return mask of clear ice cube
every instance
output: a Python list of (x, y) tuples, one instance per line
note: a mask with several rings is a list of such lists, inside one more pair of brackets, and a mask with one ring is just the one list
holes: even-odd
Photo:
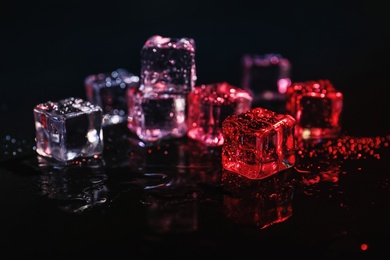
[(129, 107), (128, 128), (138, 136), (143, 141), (147, 143), (151, 143), (159, 140), (179, 137), (183, 137), (187, 133), (186, 118), (186, 95), (154, 93), (150, 95), (145, 95), (142, 93), (138, 93), (131, 98), (134, 100)]
[(84, 83), (85, 83), (86, 94), (87, 100), (94, 104), (99, 106), (102, 108), (104, 116), (103, 121), (103, 126), (108, 125), (126, 122), (128, 110), (127, 103), (127, 92), (129, 88), (136, 88), (139, 83), (139, 77), (132, 73), (131, 73), (124, 69), (120, 68), (109, 73), (100, 73), (93, 75), (86, 76)]
[(295, 120), (291, 115), (285, 114), (280, 114), (270, 110), (258, 107), (237, 115), (232, 115), (225, 119), (222, 125), (225, 141), (222, 147), (222, 164), (223, 168), (229, 171), (237, 173), (251, 179), (262, 179), (278, 172), (292, 167), (295, 163), (295, 141), (294, 134)]
[(202, 143), (207, 146), (219, 146), (223, 144), (224, 140), (222, 132), (222, 123), (229, 115), (242, 113), (250, 109), (252, 104), (252, 96), (249, 92), (231, 85), (226, 82), (220, 82), (222, 83), (206, 84), (195, 87), (193, 91), (188, 94), (188, 128), (187, 136)]
[(313, 80), (302, 82), (296, 82), (289, 86), (286, 95), (286, 112), (291, 115), (296, 119), (296, 126), (295, 133), (298, 139), (310, 139), (337, 138), (341, 132), (341, 116), (343, 104), (343, 94), (335, 88), (333, 84), (328, 79), (314, 81)]
[(70, 97), (56, 102), (50, 101), (36, 105), (33, 110), (36, 130), (36, 152), (41, 156), (53, 158), (61, 162), (66, 162), (78, 158), (86, 158), (101, 154), (103, 151), (102, 110), (100, 106), (93, 105), (89, 102), (79, 98)]
[(186, 121), (187, 113), (187, 95), (195, 86), (196, 75), (195, 62), (194, 58), (195, 54), (195, 49), (194, 40), (189, 38), (169, 38), (156, 35), (148, 39), (145, 43), (141, 51), (141, 67), (140, 84), (138, 89), (132, 93), (128, 93), (128, 128), (138, 136), (142, 140), (146, 142), (154, 142), (163, 139), (177, 138), (185, 136), (187, 129)]
[(246, 90), (251, 91), (254, 99), (254, 105), (257, 106), (268, 100), (284, 100), (287, 88), (291, 83), (290, 75), (291, 71), (291, 65), (289, 60), (276, 53), (267, 53), (262, 55), (256, 54), (245, 54), (242, 58), (242, 83), (241, 87)]
[(147, 92), (181, 93), (188, 93), (194, 88), (197, 77), (196, 75), (195, 56), (195, 43), (193, 39), (189, 38), (177, 38), (163, 37), (159, 35), (156, 35), (151, 37), (146, 41), (141, 50), (141, 73), (140, 75), (142, 88)]

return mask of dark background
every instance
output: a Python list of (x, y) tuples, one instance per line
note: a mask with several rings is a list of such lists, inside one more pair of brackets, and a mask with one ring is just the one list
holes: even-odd
[(34, 133), (33, 108), (36, 104), (50, 100), (54, 101), (70, 96), (85, 97), (84, 79), (87, 75), (114, 70), (120, 66), (138, 75), (140, 69), (139, 52), (146, 39), (155, 34), (173, 37), (192, 37), (196, 43), (197, 84), (225, 81), (238, 86), (241, 79), (240, 58), (247, 53), (279, 53), (292, 62), (292, 81), (329, 79), (344, 95), (343, 127), (352, 135), (378, 135), (387, 134), (389, 73), (389, 33), (387, 8), (378, 1), (253, 1), (244, 0), (233, 2), (216, 0), (200, 1), (171, 0), (167, 1), (150, 0), (138, 1), (122, 0), (100, 1), (32, 1), (28, 2), (1, 0), (0, 5), (0, 75), (1, 79), (0, 110), (0, 136), (29, 137)]

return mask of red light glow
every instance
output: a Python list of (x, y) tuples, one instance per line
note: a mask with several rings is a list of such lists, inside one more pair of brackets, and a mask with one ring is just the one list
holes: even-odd
[(366, 244), (362, 244), (361, 246), (361, 250), (364, 251), (366, 251), (368, 249), (368, 245)]

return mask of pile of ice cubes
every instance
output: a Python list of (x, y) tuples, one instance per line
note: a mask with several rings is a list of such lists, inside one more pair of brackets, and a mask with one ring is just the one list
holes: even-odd
[(140, 52), (140, 59), (141, 70), (139, 75), (120, 68), (108, 73), (100, 73), (85, 77), (86, 100), (74, 97), (70, 97), (56, 102), (48, 101), (37, 105), (34, 109), (36, 132), (36, 151), (41, 156), (67, 163), (78, 158), (98, 157), (104, 152), (103, 131), (106, 126), (124, 123), (130, 132), (136, 135), (140, 143), (152, 145), (161, 141), (187, 137), (206, 146), (222, 147), (222, 167), (251, 179), (261, 179), (293, 166), (295, 162), (295, 141), (300, 140), (335, 138), (340, 134), (341, 129), (342, 93), (335, 88), (329, 80), (309, 80), (305, 82), (292, 82), (290, 77), (291, 67), (289, 60), (276, 53), (269, 53), (262, 55), (245, 54), (242, 60), (242, 86), (233, 86), (224, 81), (205, 84), (197, 84), (195, 57), (195, 40), (189, 37), (177, 38), (155, 35), (146, 40)]

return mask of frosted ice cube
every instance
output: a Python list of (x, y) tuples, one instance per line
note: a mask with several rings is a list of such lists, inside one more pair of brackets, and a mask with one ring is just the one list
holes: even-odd
[(101, 154), (103, 150), (102, 111), (101, 107), (94, 105), (89, 102), (79, 98), (70, 97), (56, 102), (50, 101), (36, 105), (33, 110), (36, 130), (36, 152), (41, 156), (53, 158), (61, 162), (65, 162), (82, 157), (91, 157)]
[(292, 116), (285, 114), (280, 114), (273, 111), (258, 107), (241, 114), (229, 116), (222, 124), (222, 128), (225, 139), (222, 149), (222, 165), (224, 169), (237, 173), (251, 179), (262, 179), (278, 172), (292, 167), (295, 163), (295, 141), (294, 134), (295, 120)]

